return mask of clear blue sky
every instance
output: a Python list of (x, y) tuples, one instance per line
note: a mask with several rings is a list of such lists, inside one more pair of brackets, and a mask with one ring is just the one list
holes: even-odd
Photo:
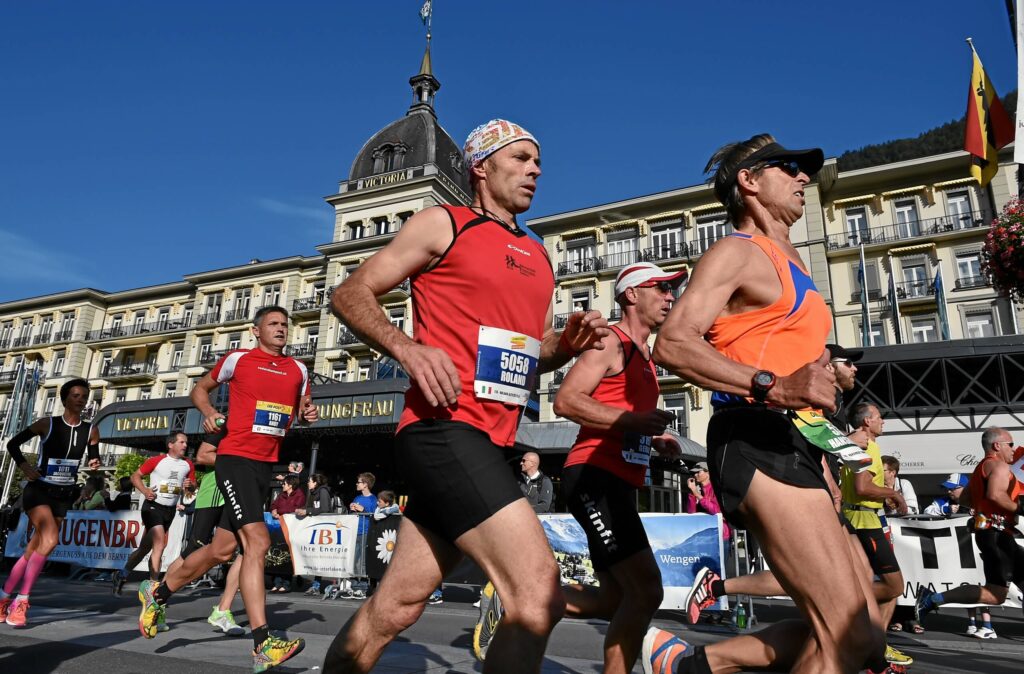
[[(332, 235), (332, 212), (322, 197), (335, 192), (361, 145), (381, 127), (405, 113), (412, 97), (407, 81), (418, 69), (424, 43), (418, 0), (335, 1), (40, 1), (0, 3), (0, 59), (3, 86), (0, 129), (0, 302), (85, 286), (111, 291), (179, 280), (183, 274), (295, 254), (311, 254)], [(1000, 94), (1016, 88), (1014, 48), (1003, 0), (808, 2), (623, 2), (559, 0), (498, 2), (435, 1), (433, 67), (442, 85), (435, 104), (442, 124), (460, 144), (472, 126), (498, 115), (520, 122), (541, 139), (545, 171), (530, 216), (535, 217), (698, 183), (706, 158), (721, 143), (768, 130), (789, 146), (821, 145), (828, 155), (919, 132), (963, 115), (971, 61), (963, 38), (971, 35)]]

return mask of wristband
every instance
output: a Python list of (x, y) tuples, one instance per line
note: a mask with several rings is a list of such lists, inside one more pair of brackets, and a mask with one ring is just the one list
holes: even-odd
[(570, 355), (570, 357), (574, 357), (578, 356), (581, 352), (574, 349), (569, 343), (564, 329), (560, 336), (559, 343), (559, 348)]

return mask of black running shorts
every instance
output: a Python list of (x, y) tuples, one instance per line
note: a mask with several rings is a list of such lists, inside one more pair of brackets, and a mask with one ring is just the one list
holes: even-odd
[(595, 571), (608, 571), (610, 567), (641, 551), (650, 549), (650, 545), (636, 508), (636, 488), (609, 472), (594, 466), (581, 464), (564, 468), (562, 475), (562, 489), (570, 512), (583, 529), (587, 537), (592, 565)]
[(1008, 587), (1011, 581), (1020, 586), (1024, 580), (1024, 550), (1019, 546), (1011, 533), (989, 528), (975, 531), (975, 541), (982, 558), (986, 585), (993, 585)]
[(264, 523), (264, 511), (268, 500), (274, 463), (255, 460), (233, 455), (218, 455), (216, 462), (216, 481), (225, 501), (219, 526), (236, 532), (247, 524)]
[(855, 533), (867, 557), (873, 572), (878, 576), (900, 572), (900, 568), (891, 544), (882, 528), (874, 529), (855, 529)]
[(222, 517), (223, 506), (207, 508), (201, 508), (194, 511), (191, 528), (187, 538), (185, 546), (182, 550), (181, 557), (184, 558), (196, 550), (210, 543), (215, 529), (220, 522)]
[[(487, 434), (463, 422), (426, 419), (402, 428), (395, 438), (395, 459), (408, 490), (409, 498), (403, 515), (451, 544), (463, 534), (481, 524), (510, 503), (523, 497), (501, 447), (494, 444)], [(218, 476), (221, 471), (218, 458)]]
[(22, 502), (23, 511), (27, 513), (38, 506), (48, 506), (53, 514), (54, 518), (64, 518), (78, 496), (79, 487), (75, 485), (60, 487), (37, 481), (28, 481), (23, 491)]
[(785, 414), (757, 406), (744, 406), (721, 409), (713, 414), (708, 426), (707, 441), (710, 476), (723, 514), (729, 523), (739, 528), (746, 528), (739, 511), (739, 507), (746, 495), (755, 472), (759, 471), (772, 479), (801, 488), (822, 489), (831, 497), (823, 472), (822, 461), (822, 450), (808, 443)]
[(163, 527), (166, 533), (169, 529), (176, 514), (176, 507), (172, 506), (155, 503), (151, 501), (144, 501), (140, 511), (142, 521), (147, 530), (156, 527)]

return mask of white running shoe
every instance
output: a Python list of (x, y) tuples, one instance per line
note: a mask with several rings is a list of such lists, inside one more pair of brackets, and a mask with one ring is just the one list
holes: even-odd
[(972, 635), (975, 637), (981, 639), (997, 639), (997, 634), (994, 629), (982, 626), (977, 628), (977, 631)]
[(966, 628), (965, 635), (971, 636), (975, 636), (978, 630), (977, 625), (971, 624)]

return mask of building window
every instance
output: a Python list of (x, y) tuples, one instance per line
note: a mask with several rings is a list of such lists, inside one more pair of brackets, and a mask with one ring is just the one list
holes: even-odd
[(382, 217), (372, 218), (373, 226), (373, 232), (375, 236), (378, 236), (388, 234), (390, 229), (390, 223), (387, 217)]
[(677, 221), (651, 228), (652, 256), (656, 261), (681, 257), (683, 253), (683, 232), (681, 222)]
[(159, 309), (157, 320), (157, 330), (165, 330), (168, 328), (170, 312), (170, 307), (164, 307)]
[(332, 378), (336, 381), (343, 382), (347, 381), (348, 372), (347, 363), (338, 362), (333, 365), (332, 370)]
[(325, 282), (321, 281), (314, 284), (312, 288), (313, 292), (314, 304), (321, 305), (325, 303)]
[(666, 396), (664, 399), (664, 410), (675, 415), (675, 419), (671, 422), (670, 427), (684, 437), (688, 437), (688, 408), (685, 395), (678, 395), (674, 396)]
[(181, 365), (184, 349), (184, 342), (178, 342), (173, 345), (171, 364), (171, 370), (177, 370)]
[(51, 391), (47, 393), (44, 406), (44, 414), (48, 416), (52, 415), (54, 411), (56, 400), (56, 392)]
[(235, 350), (240, 348), (241, 333), (231, 333), (228, 338), (228, 342), (227, 346), (228, 350)]
[[(879, 272), (877, 260), (865, 260), (865, 265), (867, 281), (868, 301), (874, 301), (881, 297)], [(851, 302), (860, 302), (862, 298), (861, 293), (862, 285), (859, 270), (860, 269), (859, 262), (855, 262), (851, 266), (853, 294), (851, 298)]]
[(956, 284), (958, 288), (968, 288), (982, 286), (987, 283), (986, 279), (982, 276), (980, 266), (980, 253), (968, 253), (966, 254), (957, 254), (956, 259), (958, 276)]
[(207, 362), (211, 359), (212, 341), (210, 337), (205, 337), (200, 341), (199, 362), (203, 363)]
[(394, 309), (390, 309), (388, 313), (390, 322), (399, 330), (404, 332), (405, 314), (405, 308), (396, 308)]
[(8, 347), (13, 333), (13, 322), (8, 321), (4, 323), (0, 329), (0, 348), (4, 348)]
[(152, 393), (152, 387), (145, 387), (140, 390), (140, 395), (139, 400), (150, 400)]
[(958, 229), (963, 229), (971, 226), (972, 220), (970, 194), (967, 189), (947, 192), (946, 196), (947, 204), (947, 212), (950, 218), (952, 226)]
[(176, 397), (177, 393), (177, 388), (176, 383), (169, 383), (164, 385), (164, 398), (172, 398)]
[(582, 238), (573, 240), (567, 242), (566, 256), (565, 261), (567, 273), (575, 273), (594, 270), (594, 260), (596, 252), (596, 241), (592, 238)]
[(319, 335), (319, 327), (311, 327), (307, 329), (307, 344), (311, 349), (314, 353), (316, 350), (318, 345)]
[(364, 223), (361, 221), (356, 221), (348, 223), (349, 233), (349, 238), (350, 240), (363, 238), (366, 234), (366, 229)]
[(937, 318), (933, 315), (918, 317), (911, 317), (910, 321), (911, 325), (911, 337), (913, 343), (920, 343), (935, 342), (939, 341), (939, 335), (938, 331)]
[(282, 287), (281, 282), (264, 286), (262, 300), (262, 306), (279, 306)]
[(694, 244), (696, 254), (701, 254), (707, 250), (714, 242), (732, 232), (733, 228), (731, 224), (726, 221), (726, 214), (722, 212), (699, 217), (696, 221), (696, 237)]
[(250, 309), (252, 292), (251, 288), (244, 288), (246, 289), (236, 290), (233, 297), (234, 313), (233, 315), (235, 320), (244, 318), (248, 318)]
[(62, 317), (60, 332), (62, 339), (70, 339), (75, 327), (75, 316), (74, 312), (64, 313)]
[(116, 315), (112, 317), (111, 326), (111, 332), (113, 336), (117, 336), (120, 334), (120, 330), (122, 323), (123, 319), (122, 315)]
[(65, 362), (65, 350), (60, 350), (55, 352), (54, 361), (52, 372), (53, 376), (59, 376), (63, 373)]
[(146, 315), (146, 311), (137, 311), (134, 318), (133, 325), (133, 334), (137, 334), (141, 333), (143, 325), (145, 324)]
[(925, 297), (929, 295), (931, 291), (931, 284), (928, 277), (927, 266), (924, 261), (904, 261), (902, 269), (904, 280), (903, 288), (904, 292), (903, 296), (910, 298)]
[(100, 376), (104, 376), (108, 373), (110, 368), (112, 364), (112, 354), (109, 352), (105, 352), (102, 357), (101, 366)]
[(409, 219), (413, 216), (414, 212), (403, 212), (396, 215), (396, 221), (397, 229), (401, 229)]
[(858, 245), (862, 242), (866, 242), (870, 241), (869, 225), (867, 210), (865, 206), (858, 206), (860, 207), (846, 208), (845, 213), (846, 231), (848, 238), (854, 245)]
[(191, 325), (192, 320), (194, 311), (194, 306), (191, 304), (184, 306), (182, 318), (182, 323), (183, 327), (187, 327)]
[(920, 236), (921, 235), (919, 214), (918, 214), (916, 198), (911, 197), (893, 201), (894, 217), (897, 228), (898, 236), (905, 238)]
[[(883, 324), (881, 320), (871, 320), (870, 329), (868, 336), (868, 344), (862, 346), (878, 346), (887, 344), (886, 334), (883, 328)], [(862, 328), (863, 320), (857, 320), (857, 338), (859, 342), (863, 342), (863, 332)]]
[(120, 390), (115, 393), (114, 402), (117, 403), (126, 402), (126, 393), (124, 390)]
[(589, 311), (591, 306), (591, 298), (589, 290), (573, 290), (571, 298), (571, 312), (585, 311)]
[(972, 339), (996, 336), (995, 324), (995, 320), (991, 309), (973, 309), (966, 312), (965, 319), (967, 338)]
[(404, 144), (399, 143), (382, 145), (373, 151), (372, 156), (374, 162), (373, 169), (373, 173), (384, 173), (402, 168), (404, 163), (404, 157), (408, 149)]
[(372, 361), (360, 361), (358, 365), (357, 377), (356, 381), (367, 381), (370, 377), (370, 373), (372, 365)]
[(640, 261), (637, 254), (638, 248), (637, 230), (626, 229), (608, 235), (607, 248), (606, 266), (615, 267), (625, 266)]

